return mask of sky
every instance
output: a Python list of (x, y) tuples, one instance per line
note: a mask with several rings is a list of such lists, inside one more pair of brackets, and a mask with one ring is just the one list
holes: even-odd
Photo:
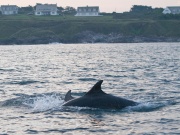
[(180, 6), (180, 0), (0, 0), (0, 5), (16, 5), (19, 7), (30, 6), (28, 5), (35, 6), (37, 2), (38, 3), (46, 4), (44, 3), (51, 4), (56, 4), (59, 6), (63, 7), (70, 6), (76, 8), (80, 6), (99, 6), (100, 10), (100, 12), (108, 12), (106, 13), (118, 12), (123, 13), (121, 12), (129, 11), (133, 5), (143, 5), (155, 7), (160, 7), (164, 8), (167, 6)]

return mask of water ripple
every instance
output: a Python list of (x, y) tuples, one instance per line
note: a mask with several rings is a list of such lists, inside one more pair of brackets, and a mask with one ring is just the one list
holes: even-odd
[[(61, 44), (17, 46), (0, 46), (0, 54), (1, 58), (0, 73), (0, 134), (77, 134), (133, 134), (137, 135), (142, 134), (176, 134), (180, 133), (179, 128), (180, 94), (179, 96), (180, 80), (180, 43), (143, 43), (141, 44), (68, 44), (65, 45)], [(133, 100), (141, 103), (136, 106), (126, 108), (122, 110), (111, 110), (88, 108), (65, 108), (61, 106), (64, 101), (64, 97), (67, 91), (71, 88), (73, 96), (78, 97), (84, 95), (99, 79), (104, 80), (102, 87), (104, 91), (113, 95)]]

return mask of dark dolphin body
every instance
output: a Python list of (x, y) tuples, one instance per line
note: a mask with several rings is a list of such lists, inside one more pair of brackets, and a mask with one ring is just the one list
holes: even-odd
[(133, 101), (118, 97), (108, 94), (107, 94), (101, 90), (101, 85), (103, 81), (104, 80), (101, 80), (95, 84), (90, 91), (89, 91), (83, 96), (79, 98), (73, 98), (71, 95), (71, 91), (68, 91), (68, 92), (65, 97), (65, 101), (68, 101), (64, 103), (63, 106), (71, 106), (84, 107), (88, 107), (104, 109), (121, 109), (128, 106), (134, 106), (139, 104)]
[(65, 99), (66, 102), (70, 100), (74, 99), (71, 95), (71, 90), (70, 90), (66, 93), (64, 101)]

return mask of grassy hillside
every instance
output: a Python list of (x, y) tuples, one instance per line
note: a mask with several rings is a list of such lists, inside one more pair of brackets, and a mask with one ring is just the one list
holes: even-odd
[(21, 39), (28, 40), (33, 38), (38, 39), (49, 38), (62, 40), (60, 41), (65, 42), (73, 42), (77, 34), (85, 31), (89, 31), (93, 32), (107, 35), (111, 33), (116, 33), (127, 36), (143, 36), (148, 37), (152, 36), (163, 37), (180, 37), (180, 20), (163, 20), (143, 19), (145, 20), (139, 19), (115, 19), (111, 16), (91, 17), (84, 17), (64, 16), (66, 17), (58, 16), (31, 16), (24, 15), (8, 16), (4, 16), (0, 15), (0, 41), (8, 40), (13, 39)]

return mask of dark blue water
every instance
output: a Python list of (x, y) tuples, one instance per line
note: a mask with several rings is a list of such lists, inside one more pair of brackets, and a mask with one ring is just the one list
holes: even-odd
[[(144, 135), (165, 134), (180, 134), (180, 56), (180, 43), (143, 43), (139, 44), (75, 44), (69, 45), (61, 44), (17, 46), (0, 46), (0, 134), (6, 134), (10, 135), (21, 134), (53, 134), (84, 134), (114, 134)], [(91, 88), (98, 80), (103, 80), (102, 89), (107, 93), (117, 96), (133, 100), (141, 104), (133, 107), (128, 107), (121, 110), (111, 110), (88, 108), (81, 108), (77, 107), (71, 108), (63, 108), (62, 106), (66, 92), (71, 89), (73, 96), (77, 97), (81, 96)]]

